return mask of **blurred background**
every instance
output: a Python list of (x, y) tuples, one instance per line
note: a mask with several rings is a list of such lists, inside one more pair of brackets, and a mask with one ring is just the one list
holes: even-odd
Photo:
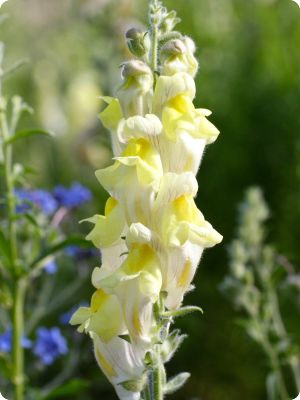
[[(260, 350), (236, 323), (237, 315), (220, 291), (219, 286), (228, 269), (227, 246), (235, 235), (237, 219), (236, 210), (246, 188), (253, 184), (261, 186), (272, 212), (268, 227), (269, 239), (299, 269), (300, 199), (300, 8), (290, 0), (164, 0), (166, 6), (177, 11), (182, 20), (177, 29), (193, 38), (197, 44), (197, 56), (200, 62), (200, 72), (197, 77), (197, 105), (213, 110), (212, 120), (222, 133), (215, 144), (207, 149), (198, 177), (199, 185), (198, 205), (206, 217), (224, 237), (224, 243), (205, 253), (198, 272), (195, 290), (187, 296), (186, 303), (200, 305), (205, 311), (204, 316), (193, 315), (180, 320), (178, 324), (189, 336), (168, 368), (170, 375), (186, 370), (193, 374), (186, 386), (171, 398), (178, 400), (266, 400), (265, 381), (267, 366)], [(50, 189), (59, 184), (69, 185), (77, 180), (93, 192), (93, 200), (79, 212), (78, 219), (102, 212), (107, 195), (94, 178), (94, 170), (107, 166), (111, 161), (110, 142), (108, 134), (96, 117), (102, 106), (99, 96), (113, 94), (120, 81), (119, 64), (129, 56), (124, 39), (125, 30), (146, 24), (146, 0), (11, 0), (1, 9), (10, 15), (5, 24), (1, 25), (0, 38), (6, 43), (7, 64), (20, 58), (29, 57), (29, 63), (5, 82), (4, 90), (9, 94), (20, 93), (35, 110), (34, 115), (23, 118), (23, 127), (42, 127), (57, 133), (54, 139), (29, 139), (18, 146), (16, 158), (39, 171), (32, 178), (33, 186)], [(72, 327), (64, 326), (63, 330), (68, 338), (70, 351), (73, 346), (80, 350), (80, 358), (72, 367), (72, 377), (91, 384), (78, 386), (78, 398), (93, 399), (116, 399), (113, 389), (106, 381), (94, 362), (89, 338), (77, 335)], [(31, 375), (31, 386), (37, 388), (47, 384), (49, 377), (68, 368), (63, 358), (48, 368), (42, 369)], [(61, 305), (60, 313), (89, 298), (92, 290), (87, 279), (83, 286), (69, 303)], [(299, 315), (291, 314), (287, 306), (284, 312), (288, 319), (297, 321), (294, 334), (300, 336)], [(63, 289), (67, 284), (62, 265), (57, 273), (56, 280)], [(58, 312), (47, 315), (44, 326), (57, 325)], [(58, 393), (56, 398), (76, 399), (77, 394)], [(84, 263), (87, 274), (91, 272), (96, 262)], [(79, 271), (75, 261), (71, 267), (75, 278)]]

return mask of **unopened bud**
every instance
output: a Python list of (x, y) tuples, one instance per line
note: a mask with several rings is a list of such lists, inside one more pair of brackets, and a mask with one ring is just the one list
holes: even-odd
[(194, 77), (198, 69), (198, 62), (194, 56), (195, 48), (194, 42), (190, 38), (186, 37), (182, 37), (179, 39), (174, 39), (170, 40), (163, 45), (161, 49), (160, 56), (160, 60), (162, 64), (162, 75), (172, 75), (179, 72), (185, 72), (189, 74)]
[(119, 91), (119, 97), (124, 115), (127, 118), (134, 115), (144, 115), (148, 113), (147, 104), (149, 104), (148, 96), (151, 92), (153, 88), (153, 75), (149, 66), (141, 60), (132, 60), (123, 64), (121, 74), (124, 81)]
[(162, 19), (162, 21), (160, 25), (160, 29), (162, 33), (167, 33), (173, 31), (174, 27), (179, 23), (181, 22), (181, 19), (177, 17), (175, 10), (170, 12), (165, 14), (165, 15)]
[(122, 69), (121, 74), (123, 79), (125, 79), (131, 76), (132, 77), (139, 75), (147, 75), (152, 73), (151, 70), (148, 65), (143, 62), (144, 61), (136, 60), (131, 60), (127, 62), (126, 62), (121, 65)]
[(161, 49), (160, 56), (161, 56), (161, 60), (163, 63), (165, 59), (170, 57), (175, 56), (186, 53), (187, 49), (185, 45), (181, 40), (177, 39), (173, 40), (171, 40), (164, 45)]
[(138, 57), (142, 57), (149, 51), (150, 43), (148, 32), (143, 32), (135, 28), (132, 28), (126, 32), (127, 45), (132, 54)]

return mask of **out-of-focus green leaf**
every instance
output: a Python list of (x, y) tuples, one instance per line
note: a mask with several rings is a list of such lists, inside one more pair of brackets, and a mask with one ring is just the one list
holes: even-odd
[(72, 379), (72, 380), (55, 389), (46, 395), (41, 395), (40, 399), (38, 400), (50, 400), (60, 398), (66, 398), (66, 396), (71, 396), (80, 392), (88, 388), (90, 384), (86, 380), (78, 379)]
[(91, 242), (81, 238), (81, 237), (74, 236), (67, 239), (63, 240), (44, 250), (30, 265), (30, 269), (31, 269), (40, 264), (49, 256), (58, 252), (69, 246), (74, 245), (81, 247), (87, 248), (91, 248)]
[(32, 136), (42, 135), (44, 136), (53, 137), (54, 135), (54, 133), (45, 130), (39, 129), (30, 129), (28, 130), (20, 131), (15, 133), (15, 135), (11, 137), (7, 140), (5, 141), (5, 145), (9, 145), (19, 140), (31, 137)]
[(9, 243), (5, 237), (3, 233), (3, 232), (0, 231), (0, 254), (5, 258), (6, 262), (9, 262), (11, 258)]

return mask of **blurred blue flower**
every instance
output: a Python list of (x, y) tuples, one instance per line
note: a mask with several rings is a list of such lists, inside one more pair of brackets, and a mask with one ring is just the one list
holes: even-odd
[(47, 274), (52, 275), (56, 273), (57, 269), (57, 264), (55, 260), (55, 259), (50, 260), (52, 261), (46, 262), (48, 263), (44, 265), (44, 269)]
[(46, 215), (50, 215), (54, 213), (58, 206), (57, 202), (51, 193), (41, 189), (37, 189), (37, 190), (32, 191), (32, 199), (33, 203), (39, 207)]
[(79, 246), (74, 245), (70, 245), (65, 249), (65, 253), (69, 256), (74, 258), (79, 261), (82, 260), (91, 258), (98, 254), (98, 253), (97, 249), (93, 248), (82, 248)]
[(72, 316), (76, 310), (80, 307), (89, 307), (89, 303), (87, 302), (82, 302), (76, 306), (74, 306), (68, 311), (64, 313), (59, 317), (59, 321), (63, 324), (65, 325), (69, 324), (69, 322)]
[(70, 188), (66, 188), (65, 186), (61, 185), (56, 186), (53, 192), (54, 196), (61, 207), (62, 206), (68, 208), (73, 208), (83, 204), (91, 200), (92, 196), (91, 191), (79, 183), (75, 181)]
[(29, 191), (22, 189), (15, 189), (14, 193), (17, 198), (16, 212), (19, 214), (25, 213), (27, 211), (32, 207), (32, 203), (33, 203), (31, 194)]
[(58, 206), (56, 201), (52, 194), (44, 190), (40, 189), (34, 190), (16, 189), (15, 191), (18, 201), (16, 208), (16, 213), (23, 213), (31, 209), (33, 205), (34, 205), (41, 209), (46, 215), (50, 215), (54, 213)]
[[(8, 353), (11, 351), (12, 347), (12, 329), (7, 329), (4, 333), (0, 335), (0, 352), (4, 353)], [(22, 347), (27, 349), (32, 347), (32, 343), (33, 342), (26, 337), (24, 335), (22, 338)]]
[(37, 330), (37, 337), (33, 351), (35, 355), (39, 357), (40, 361), (45, 365), (51, 365), (60, 355), (64, 355), (68, 352), (68, 348), (66, 340), (62, 335), (59, 328), (55, 327), (49, 329), (42, 327)]
[(11, 330), (7, 330), (7, 331), (0, 335), (0, 352), (4, 353), (8, 353), (11, 351), (12, 343), (12, 332)]

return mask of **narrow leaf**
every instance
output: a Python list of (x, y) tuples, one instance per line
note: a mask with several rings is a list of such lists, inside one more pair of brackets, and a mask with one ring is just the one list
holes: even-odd
[(50, 400), (60, 398), (66, 398), (66, 396), (71, 396), (76, 395), (89, 387), (89, 383), (87, 381), (80, 379), (74, 379), (62, 385), (61, 386), (56, 388), (48, 394), (41, 398), (44, 400)]
[(10, 137), (9, 139), (5, 141), (5, 145), (9, 145), (19, 140), (27, 138), (33, 136), (41, 135), (45, 136), (49, 136), (51, 137), (55, 135), (51, 132), (39, 129), (29, 129), (31, 130), (27, 130), (16, 132), (14, 136)]
[(175, 317), (173, 318), (180, 317), (181, 317), (196, 311), (199, 312), (201, 312), (203, 315), (203, 311), (200, 307), (194, 306), (187, 306), (176, 310), (167, 311), (161, 314), (163, 318)]
[(47, 257), (60, 251), (69, 246), (74, 245), (81, 247), (87, 248), (91, 248), (91, 246), (90, 242), (86, 240), (79, 237), (74, 236), (57, 243), (50, 247), (44, 250), (30, 265), (30, 269), (34, 268), (37, 265), (41, 264)]
[(167, 382), (167, 383), (164, 388), (164, 394), (172, 394), (181, 388), (186, 382), (190, 377), (190, 373), (188, 373), (184, 372), (179, 374)]
[(12, 74), (17, 70), (29, 62), (29, 60), (27, 59), (21, 59), (16, 62), (10, 67), (4, 71), (1, 75), (2, 79), (4, 79), (8, 77), (8, 76)]

